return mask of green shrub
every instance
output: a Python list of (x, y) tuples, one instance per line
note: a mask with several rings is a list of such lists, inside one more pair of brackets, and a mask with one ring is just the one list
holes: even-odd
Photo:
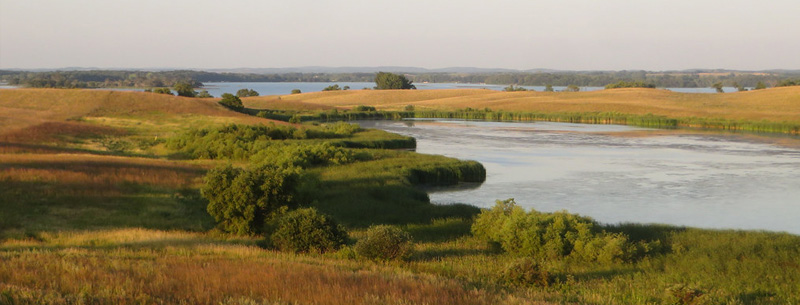
[(270, 165), (263, 165), (245, 169), (236, 168), (229, 165), (211, 170), (205, 177), (205, 183), (201, 189), (201, 193), (209, 202), (207, 208), (208, 213), (216, 219), (219, 228), (226, 232), (241, 235), (248, 235), (262, 233), (265, 224), (283, 209), (294, 207), (298, 205), (298, 194), (297, 190), (301, 180), (298, 168), (291, 167), (287, 168)]
[(547, 271), (536, 261), (530, 258), (524, 258), (513, 262), (503, 269), (501, 275), (501, 280), (506, 284), (512, 286), (524, 287), (529, 286), (537, 286), (546, 287), (553, 283), (554, 277)]
[(567, 257), (588, 261), (614, 262), (631, 260), (637, 256), (640, 248), (629, 241), (627, 236), (621, 233), (605, 233), (592, 219), (565, 212), (543, 213), (532, 210), (526, 213), (523, 209), (517, 206), (513, 199), (497, 202), (496, 206), (489, 210), (485, 210), (476, 217), (472, 229), (474, 235), (491, 243), (498, 243), (503, 250), (513, 255), (555, 259)]
[(408, 105), (404, 107), (404, 111), (409, 112), (413, 112), (415, 110), (415, 106), (413, 105)]
[(339, 249), (346, 241), (348, 237), (347, 232), (329, 216), (319, 213), (313, 208), (304, 208), (289, 212), (278, 219), (276, 227), (270, 237), (272, 244), (276, 247), (284, 251), (289, 251), (297, 253), (306, 253), (311, 252), (318, 253), (322, 253)]
[(361, 257), (373, 260), (379, 260), (384, 261), (402, 259), (408, 258), (411, 254), (413, 250), (413, 243), (410, 234), (394, 226), (383, 225), (371, 226), (367, 231), (366, 237), (358, 242), (355, 246), (355, 252)]
[(292, 89), (291, 92), (291, 94), (298, 94), (302, 93), (300, 89)]
[(238, 96), (233, 95), (229, 93), (225, 93), (221, 95), (222, 99), (219, 103), (220, 104), (231, 109), (239, 111), (244, 109), (244, 106), (241, 100)]
[(252, 97), (259, 96), (259, 93), (256, 91), (252, 89), (239, 89), (236, 94), (236, 96), (241, 97)]
[(680, 305), (695, 305), (708, 304), (710, 303), (704, 292), (702, 290), (687, 286), (685, 285), (679, 284), (674, 286), (667, 289), (671, 299), (671, 304)]
[(350, 163), (356, 161), (356, 154), (351, 150), (334, 146), (326, 142), (315, 144), (300, 144), (272, 145), (260, 150), (249, 159), (254, 163), (263, 163), (290, 166), (296, 166), (306, 168), (311, 166), (328, 165), (333, 164), (337, 165)]
[(372, 106), (358, 105), (360, 106), (356, 106), (352, 109), (355, 111), (360, 111), (364, 112), (371, 111), (376, 111), (376, 108)]

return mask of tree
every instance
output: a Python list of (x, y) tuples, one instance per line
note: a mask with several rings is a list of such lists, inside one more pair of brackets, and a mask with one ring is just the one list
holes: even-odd
[(509, 85), (502, 90), (505, 91), (509, 92), (522, 91), (527, 91), (529, 90), (525, 88), (520, 86), (515, 87), (514, 85)]
[(417, 89), (405, 76), (391, 73), (383, 72), (378, 72), (376, 76), (375, 81), (377, 85), (375, 89), (381, 90), (398, 89)]
[(712, 84), (711, 87), (712, 88), (716, 89), (716, 92), (719, 93), (724, 93), (723, 86), (721, 82), (719, 82)]
[(209, 202), (207, 208), (208, 213), (216, 219), (221, 230), (238, 235), (247, 235), (263, 233), (265, 224), (283, 211), (297, 206), (298, 188), (301, 180), (298, 168), (290, 167), (279, 167), (269, 164), (246, 169), (235, 168), (229, 165), (212, 169), (205, 177), (205, 182), (201, 189), (201, 193)]
[(289, 212), (278, 219), (276, 227), (270, 236), (271, 241), (274, 246), (284, 251), (289, 251), (297, 253), (305, 253), (312, 252), (321, 253), (336, 250), (346, 243), (348, 235), (344, 228), (329, 216), (319, 213), (315, 208), (304, 208)]
[(576, 86), (578, 85), (571, 84), (566, 87), (565, 91), (570, 92), (578, 92), (580, 91), (580, 87)]
[(225, 93), (223, 94), (222, 95), (222, 99), (219, 103), (222, 105), (235, 110), (239, 111), (245, 108), (240, 98), (229, 93)]
[(183, 81), (175, 84), (173, 88), (177, 92), (178, 96), (189, 97), (195, 97), (196, 95), (193, 84), (189, 82), (183, 82)]
[(291, 92), (291, 94), (298, 94), (302, 93), (300, 89), (293, 89)]
[(554, 92), (553, 86), (549, 84), (548, 83), (545, 87), (544, 91), (547, 92)]
[(323, 89), (323, 91), (337, 91), (341, 90), (341, 89), (338, 84), (333, 84), (335, 85), (331, 85)]
[(754, 90), (757, 90), (766, 89), (766, 85), (761, 81), (760, 80), (754, 88)]
[(241, 89), (237, 91), (236, 96), (241, 97), (250, 97), (259, 96), (259, 93), (252, 89)]
[(153, 94), (154, 93), (163, 94), (173, 95), (172, 91), (168, 88), (154, 88), (156, 89), (152, 89)]
[(201, 98), (213, 98), (213, 97), (207, 90), (203, 90), (197, 94), (196, 97)]

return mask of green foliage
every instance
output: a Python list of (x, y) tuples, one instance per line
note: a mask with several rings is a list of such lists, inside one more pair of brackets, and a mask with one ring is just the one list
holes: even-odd
[(252, 89), (239, 89), (236, 94), (237, 97), (252, 97), (259, 96), (259, 93)]
[(628, 88), (656, 88), (656, 85), (654, 83), (650, 83), (642, 81), (620, 81), (618, 82), (613, 84), (609, 84), (605, 86), (605, 89)]
[(184, 81), (183, 81), (176, 83), (173, 87), (173, 88), (177, 93), (178, 96), (189, 97), (195, 97), (196, 93), (194, 90), (194, 84), (190, 82)]
[(358, 241), (355, 246), (355, 251), (358, 256), (369, 259), (374, 260), (384, 261), (406, 259), (412, 254), (414, 245), (410, 234), (397, 227), (385, 225), (378, 225), (369, 227), (366, 233), (366, 237)]
[(779, 87), (796, 86), (800, 86), (800, 79), (796, 80), (790, 79), (784, 79), (786, 80), (782, 80), (775, 85), (775, 87)]
[(233, 95), (229, 93), (223, 93), (222, 96), (222, 100), (219, 101), (219, 104), (234, 110), (239, 111), (243, 110), (244, 106), (241, 100), (238, 96)]
[(347, 241), (348, 235), (344, 228), (329, 216), (319, 213), (315, 208), (304, 208), (288, 212), (277, 219), (277, 223), (274, 230), (270, 236), (271, 243), (276, 247), (284, 251), (289, 251), (297, 253), (321, 253), (338, 250)]
[(355, 111), (360, 111), (365, 112), (372, 111), (376, 111), (376, 108), (372, 106), (358, 105), (360, 106), (356, 106), (352, 109)]
[(718, 82), (713, 84), (712, 83), (711, 88), (712, 88), (716, 89), (716, 92), (719, 93), (724, 93), (723, 86), (724, 85), (720, 82)]
[(200, 98), (213, 98), (213, 94), (212, 96), (207, 90), (203, 90), (199, 92), (195, 97)]
[(544, 287), (550, 286), (556, 278), (548, 272), (539, 262), (531, 258), (521, 258), (509, 264), (501, 273), (501, 279), (505, 284), (510, 286), (525, 287), (533, 286)]
[(761, 81), (759, 81), (754, 88), (754, 90), (760, 90), (765, 89), (767, 88), (765, 84)]
[(553, 86), (549, 84), (548, 83), (545, 87), (544, 91), (547, 92), (554, 92)]
[(283, 209), (297, 207), (298, 188), (301, 181), (299, 169), (292, 167), (279, 167), (272, 165), (261, 165), (245, 169), (235, 168), (229, 165), (210, 170), (205, 177), (205, 182), (201, 190), (202, 196), (208, 200), (207, 212), (218, 222), (218, 227), (225, 232), (241, 235), (249, 235), (262, 233), (266, 222), (270, 220)]
[(313, 166), (330, 165), (338, 165), (350, 163), (363, 159), (367, 159), (370, 157), (365, 154), (357, 155), (351, 150), (334, 146), (326, 142), (313, 144), (294, 144), (272, 145), (260, 150), (254, 155), (250, 159), (252, 163), (261, 164), (272, 164), (286, 166), (295, 166), (305, 168)]
[(291, 94), (298, 94), (302, 93), (300, 89), (292, 89), (291, 92)]
[(331, 85), (324, 88), (323, 89), (322, 91), (337, 91), (342, 90), (339, 86), (338, 84), (333, 84), (335, 85)]
[(514, 85), (509, 85), (502, 90), (505, 91), (509, 92), (522, 91), (527, 91), (529, 90), (525, 88), (520, 86), (515, 87)]
[(413, 112), (415, 109), (414, 105), (407, 105), (404, 107), (404, 111), (409, 112)]
[(163, 94), (173, 95), (172, 91), (168, 88), (156, 88), (152, 89), (153, 94), (154, 93)]
[(678, 305), (696, 305), (709, 304), (709, 299), (705, 297), (704, 298), (705, 294), (702, 290), (687, 286), (682, 284), (678, 284), (667, 289), (667, 291), (670, 295), (671, 299), (671, 304)]
[(481, 163), (474, 161), (460, 161), (441, 164), (433, 164), (425, 166), (419, 166), (405, 169), (404, 175), (411, 184), (418, 185), (440, 186), (457, 184), (459, 182), (484, 182), (486, 175), (486, 171)]
[(576, 85), (572, 84), (569, 84), (565, 89), (566, 92), (578, 92), (580, 91), (580, 87)]
[(497, 243), (508, 253), (518, 256), (556, 259), (568, 257), (582, 261), (619, 262), (630, 261), (638, 255), (639, 248), (628, 240), (627, 236), (621, 233), (608, 233), (601, 231), (599, 227), (592, 219), (564, 212), (548, 213), (543, 213), (532, 210), (526, 213), (523, 209), (517, 206), (513, 199), (498, 202), (492, 209), (483, 211), (475, 220), (472, 229), (474, 236), (492, 243)]
[(381, 90), (398, 89), (417, 89), (404, 75), (400, 75), (391, 73), (383, 72), (378, 72), (375, 78), (376, 85), (375, 89)]

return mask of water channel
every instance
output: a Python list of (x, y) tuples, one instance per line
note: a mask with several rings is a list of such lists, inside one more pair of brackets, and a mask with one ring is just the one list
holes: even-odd
[(635, 222), (640, 223), (661, 223), (704, 228), (784, 231), (800, 235), (800, 149), (776, 145), (746, 137), (729, 134), (672, 132), (626, 126), (555, 123), (542, 122), (530, 123), (419, 120), (415, 121), (373, 121), (359, 122), (363, 127), (380, 129), (415, 137), (418, 152), (479, 161), (487, 168), (487, 178), (484, 184), (434, 190), (430, 194), (431, 201), (437, 204), (465, 203), (481, 207), (491, 207), (497, 199), (515, 198), (520, 206), (547, 212), (563, 210), (591, 217), (603, 223)]

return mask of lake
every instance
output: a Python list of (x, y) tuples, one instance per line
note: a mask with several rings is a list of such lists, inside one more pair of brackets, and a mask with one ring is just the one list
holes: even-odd
[[(234, 94), (240, 89), (246, 88), (255, 90), (261, 95), (281, 95), (290, 94), (293, 89), (299, 89), (303, 92), (318, 92), (331, 85), (338, 84), (340, 87), (349, 86), (351, 90), (360, 90), (366, 88), (374, 88), (375, 82), (332, 82), (328, 83), (314, 82), (288, 82), (284, 83), (256, 82), (209, 82), (203, 83), (204, 87), (196, 90), (207, 90), (212, 96), (219, 97), (224, 93), (229, 93)], [(415, 85), (418, 90), (445, 89), (487, 89), (500, 91), (508, 85), (467, 84), (451, 83), (421, 83)], [(675, 92), (694, 93), (716, 93), (715, 89), (711, 88), (667, 88)], [(530, 90), (544, 91), (545, 86), (520, 86)], [(588, 91), (603, 90), (603, 87), (581, 87), (581, 91)], [(553, 86), (554, 90), (561, 91), (565, 89), (565, 86)], [(724, 92), (736, 92), (735, 88), (724, 88)]]
[(482, 184), (432, 190), (430, 194), (431, 201), (438, 204), (463, 203), (489, 208), (499, 199), (515, 198), (520, 206), (546, 212), (563, 210), (591, 217), (603, 223), (635, 222), (640, 223), (660, 223), (705, 228), (771, 230), (800, 234), (800, 149), (777, 146), (730, 134), (695, 134), (658, 130), (658, 136), (641, 136), (654, 130), (627, 126), (554, 123), (544, 122), (524, 123), (427, 120), (410, 121), (371, 121), (359, 122), (363, 127), (380, 129), (415, 137), (418, 152), (479, 161), (487, 168), (487, 180)]

